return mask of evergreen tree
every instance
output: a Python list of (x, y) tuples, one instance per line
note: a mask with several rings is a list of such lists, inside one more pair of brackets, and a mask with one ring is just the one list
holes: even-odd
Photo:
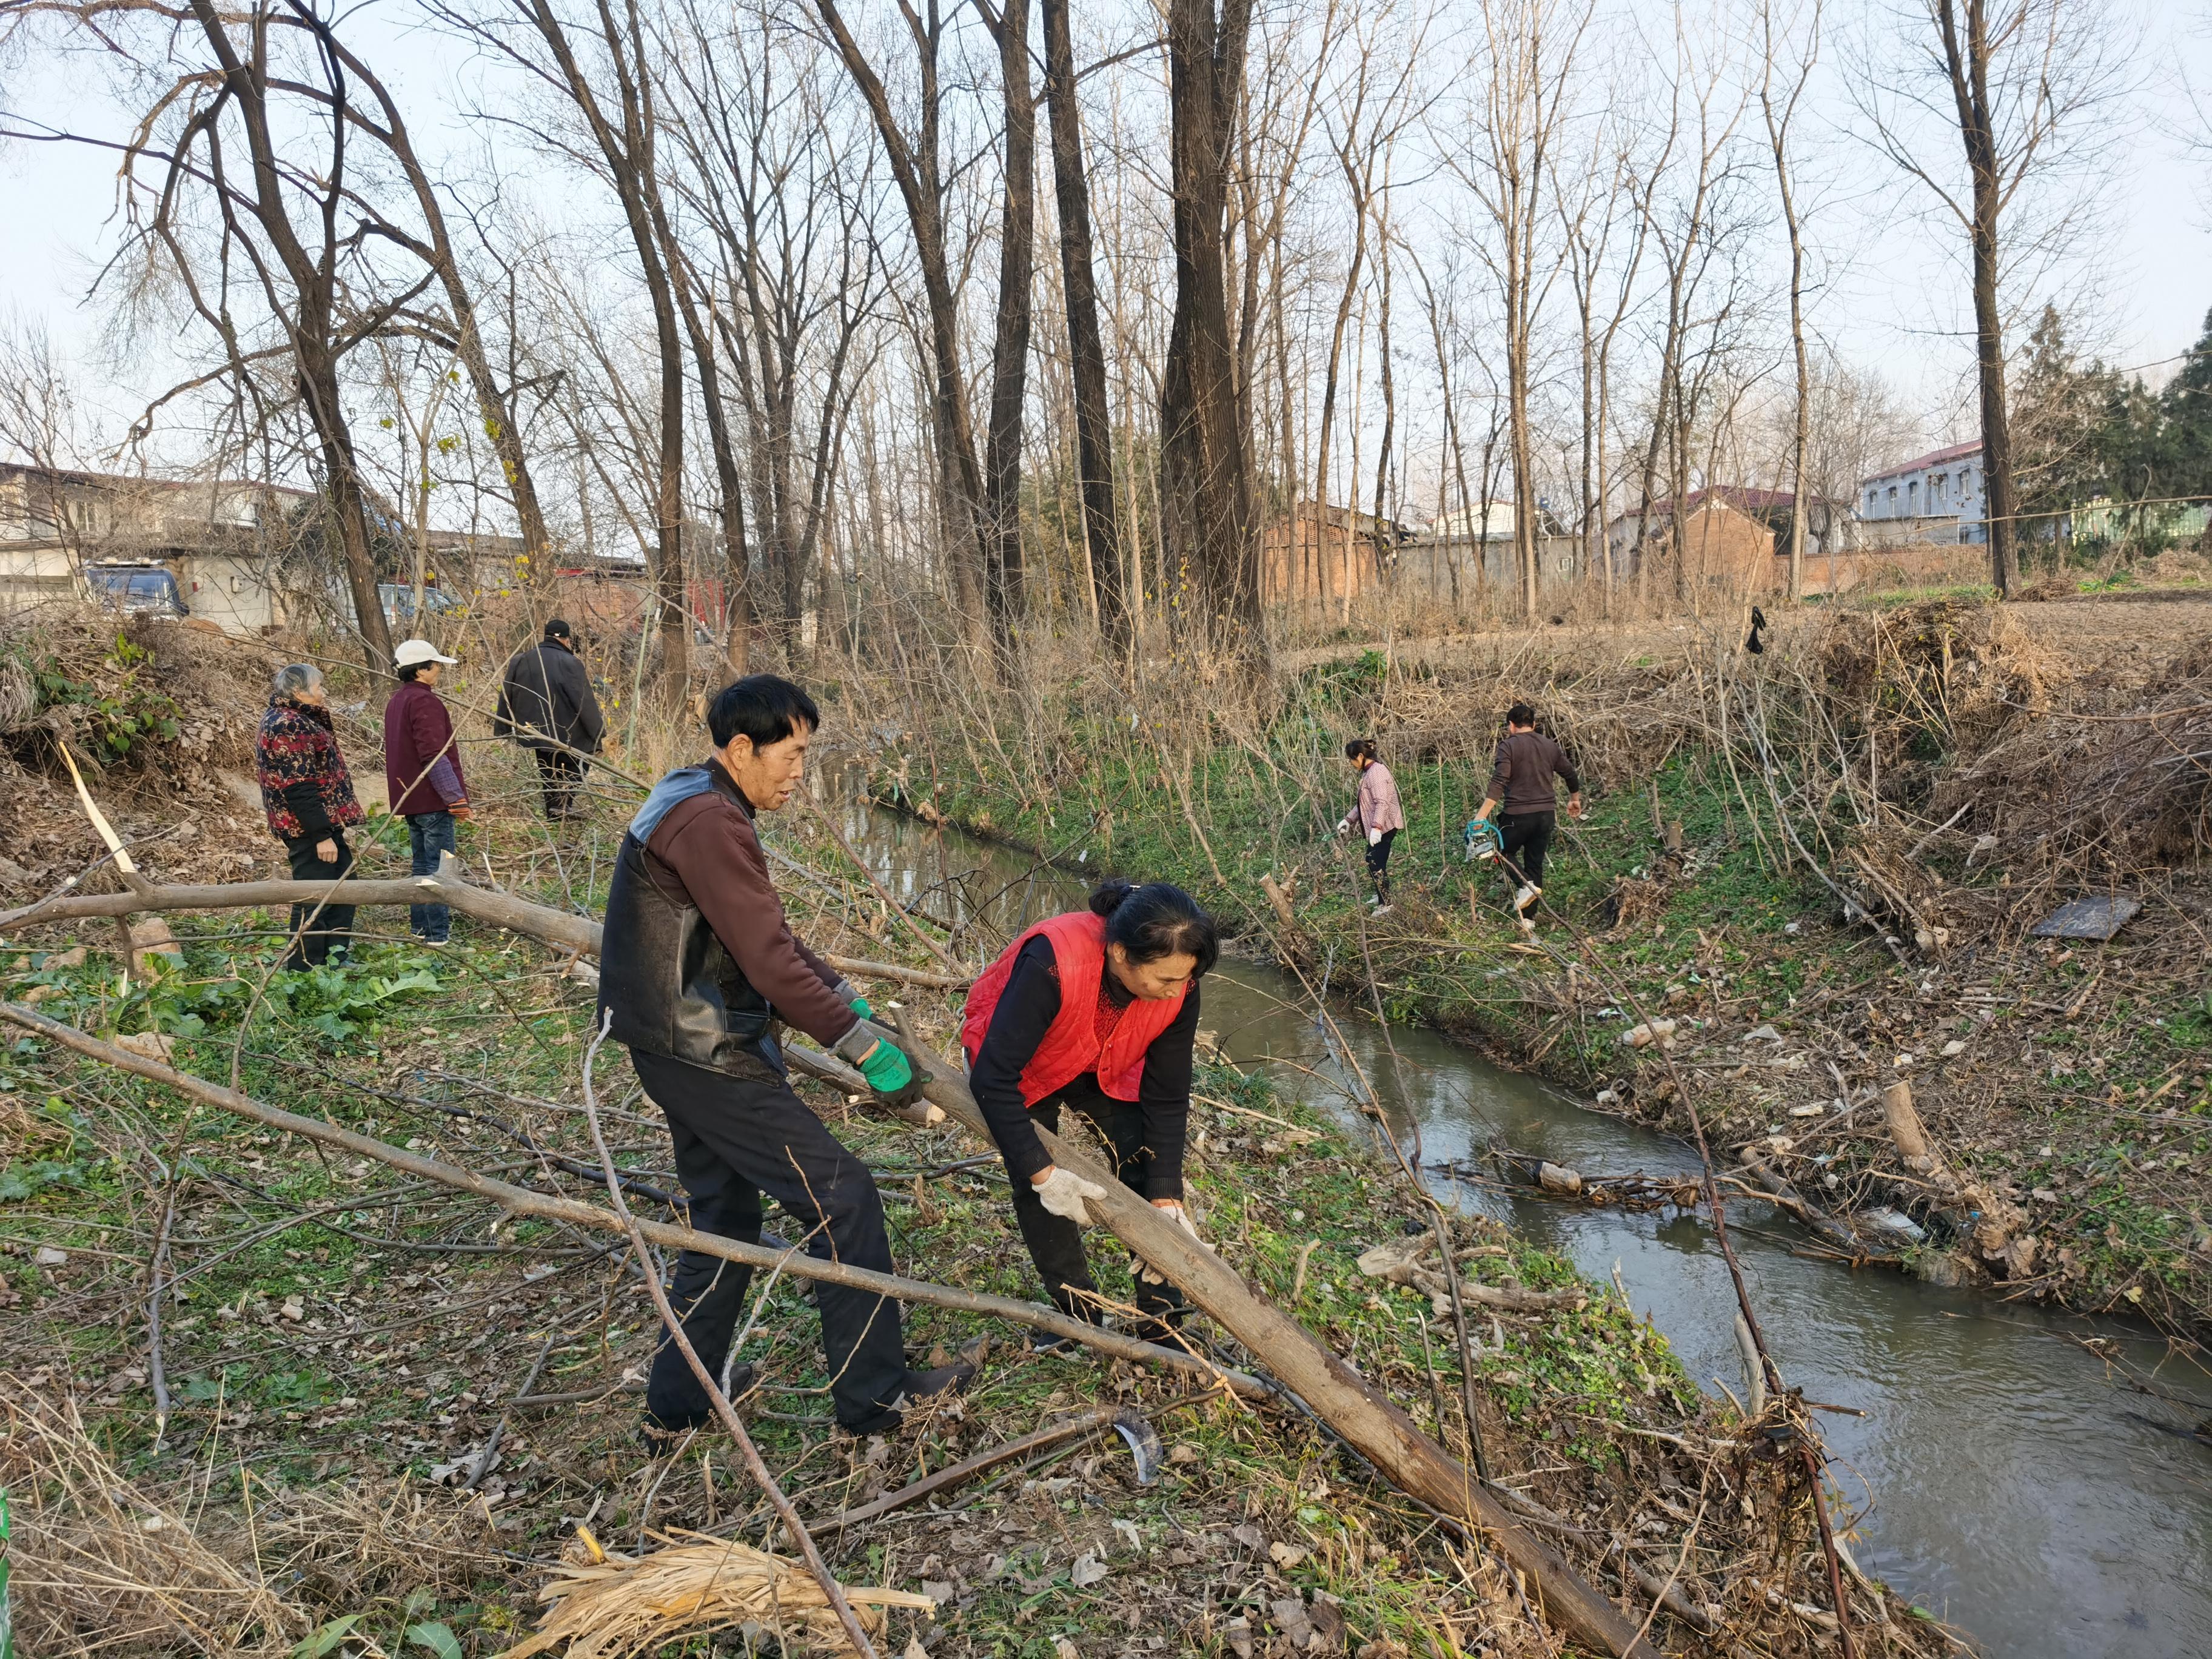
[(2160, 495), (2212, 495), (2212, 313), (2208, 313), (2203, 330), (2180, 372), (2170, 380), (2157, 399), (2160, 430), (2157, 447)]

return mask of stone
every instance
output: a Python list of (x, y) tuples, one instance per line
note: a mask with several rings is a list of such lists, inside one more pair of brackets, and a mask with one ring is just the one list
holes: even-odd
[(2109, 940), (2142, 910), (2141, 901), (2127, 895), (2085, 896), (2062, 905), (2030, 929), (2033, 937), (2100, 941)]

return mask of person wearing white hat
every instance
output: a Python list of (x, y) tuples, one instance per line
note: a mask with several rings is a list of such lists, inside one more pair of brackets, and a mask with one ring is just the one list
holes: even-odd
[[(405, 817), (409, 826), (411, 873), (419, 876), (435, 873), (442, 853), (457, 848), (457, 823), (468, 821), (471, 812), (451, 716), (434, 689), (443, 667), (457, 662), (425, 640), (410, 639), (397, 646), (393, 658), (399, 683), (385, 711), (385, 756), (388, 797), (392, 814)], [(410, 932), (428, 943), (445, 943), (450, 936), (451, 910), (442, 904), (410, 905)]]

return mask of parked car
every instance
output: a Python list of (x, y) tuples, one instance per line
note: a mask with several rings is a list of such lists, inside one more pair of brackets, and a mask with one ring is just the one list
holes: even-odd
[(88, 567), (85, 574), (94, 598), (104, 605), (128, 614), (174, 619), (189, 616), (189, 607), (184, 603), (175, 575), (165, 568), (153, 566), (106, 565)]
[[(388, 625), (398, 627), (404, 623), (411, 624), (415, 619), (414, 591), (411, 584), (380, 583), (379, 586), (380, 599)], [(433, 586), (424, 590), (422, 611), (424, 615), (435, 617), (462, 610), (464, 602)]]

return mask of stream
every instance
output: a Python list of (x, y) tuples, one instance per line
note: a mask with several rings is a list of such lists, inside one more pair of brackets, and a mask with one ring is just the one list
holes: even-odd
[[(1811, 1399), (1864, 1412), (1820, 1416), (1846, 1507), (1859, 1517), (1852, 1544), (1862, 1566), (2006, 1659), (2212, 1657), (2212, 1449), (2185, 1436), (2197, 1413), (2129, 1389), (2069, 1336), (2115, 1342), (2141, 1373), (2158, 1369), (2166, 1347), (2138, 1326), (2045, 1311), (1792, 1254), (1809, 1236), (1770, 1207), (1740, 1200), (1730, 1206), (1731, 1233), (1770, 1348), (1785, 1381)], [(1338, 1009), (1344, 1041), (1401, 1132), (1414, 1127), (1430, 1163), (1474, 1157), (1495, 1139), (1587, 1173), (1679, 1174), (1698, 1167), (1685, 1143), (1591, 1109), (1564, 1093), (1419, 1029), (1381, 1030), (1361, 1009)], [(1743, 1389), (1726, 1267), (1705, 1224), (1669, 1212), (1629, 1213), (1480, 1191), (1439, 1176), (1438, 1193), (1494, 1213), (1602, 1284), (1617, 1271), (1637, 1311), (1662, 1330), (1691, 1375), (1709, 1392)], [(1082, 904), (1086, 884), (1014, 850), (912, 821), (846, 797), (842, 827), (889, 890), (996, 943), (1039, 917)], [(1231, 1059), (1358, 1127), (1310, 1001), (1295, 978), (1273, 969), (1227, 962), (1204, 981), (1202, 1024)], [(2202, 1372), (2177, 1363), (2160, 1381), (2197, 1399), (2212, 1394)]]

